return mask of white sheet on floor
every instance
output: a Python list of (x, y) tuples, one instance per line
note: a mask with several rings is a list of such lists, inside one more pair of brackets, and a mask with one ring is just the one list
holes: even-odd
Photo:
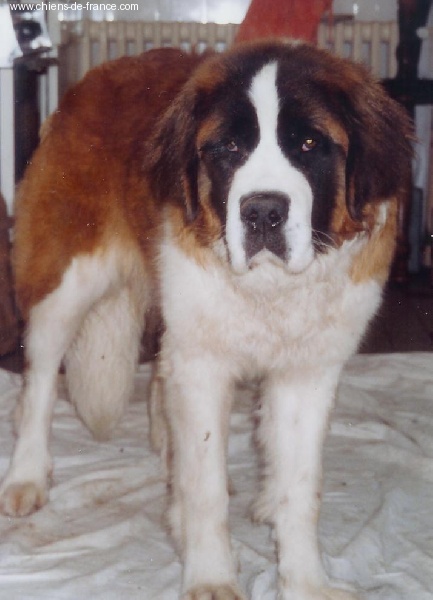
[[(330, 575), (354, 583), (368, 600), (433, 600), (433, 353), (356, 356), (345, 370), (325, 449), (325, 479), (320, 534), (325, 564)], [(18, 521), (0, 516), (0, 598), (11, 600), (41, 599), (141, 600), (177, 600), (181, 573), (180, 562), (162, 522), (167, 496), (157, 457), (149, 449), (146, 403), (134, 401), (115, 438), (107, 444), (93, 441), (60, 390), (53, 427), (52, 448), (56, 463), (49, 504), (38, 513)], [(233, 414), (229, 453), (229, 468), (236, 492), (231, 501), (230, 513), (234, 548), (240, 561), (240, 582), (251, 600), (275, 600), (275, 555), (268, 527), (251, 524), (247, 510), (256, 490), (256, 453), (252, 442), (251, 399), (247, 390), (240, 393)], [(0, 472), (6, 471), (13, 443), (11, 412), (22, 381), (20, 377), (0, 370)], [(137, 375), (136, 400), (145, 396), (149, 370), (145, 365)]]

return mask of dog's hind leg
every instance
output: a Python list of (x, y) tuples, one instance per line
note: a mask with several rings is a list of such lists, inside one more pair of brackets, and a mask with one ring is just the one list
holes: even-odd
[(112, 288), (116, 275), (116, 269), (113, 262), (100, 256), (83, 256), (73, 259), (64, 274), (59, 286), (32, 307), (29, 312), (26, 340), (26, 370), (23, 391), (18, 411), (17, 438), (9, 469), (0, 487), (0, 511), (11, 516), (21, 516), (29, 514), (43, 505), (47, 500), (48, 479), (51, 469), (51, 461), (48, 446), (53, 407), (56, 396), (56, 386), (58, 370), (64, 355), (71, 343), (90, 309)]
[(144, 308), (146, 303), (140, 290), (141, 277), (136, 280), (135, 285), (126, 285), (99, 301), (87, 315), (78, 334), (66, 355), (65, 363), (68, 388), (71, 400), (74, 404), (81, 419), (97, 439), (107, 439), (121, 417), (133, 391), (134, 377), (138, 361), (140, 342), (144, 321)]

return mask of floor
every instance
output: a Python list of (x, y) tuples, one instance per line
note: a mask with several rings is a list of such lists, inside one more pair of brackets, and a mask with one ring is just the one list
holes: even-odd
[[(385, 290), (383, 303), (378, 314), (371, 324), (365, 339), (360, 348), (360, 352), (367, 353), (407, 352), (422, 351), (433, 351), (433, 282), (430, 282), (428, 272), (419, 276), (413, 277), (408, 287), (402, 287), (391, 285)], [(21, 372), (23, 367), (23, 352), (21, 347), (17, 352), (0, 358), (0, 367), (16, 372)]]

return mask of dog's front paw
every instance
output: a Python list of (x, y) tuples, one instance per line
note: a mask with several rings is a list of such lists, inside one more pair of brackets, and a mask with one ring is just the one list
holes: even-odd
[(33, 482), (24, 482), (22, 483), (15, 483), (3, 486), (0, 492), (0, 512), (8, 516), (15, 517), (21, 517), (29, 515), (42, 507), (47, 501), (48, 495), (46, 487), (38, 485)]
[(182, 596), (182, 600), (245, 600), (245, 597), (236, 585), (227, 584), (229, 585), (204, 585), (196, 587), (188, 591)]

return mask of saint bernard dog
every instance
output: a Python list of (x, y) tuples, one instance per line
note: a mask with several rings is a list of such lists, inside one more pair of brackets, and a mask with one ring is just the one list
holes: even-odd
[(356, 597), (328, 582), (322, 568), (316, 530), (320, 503), (322, 445), (342, 366), (357, 347), (369, 321), (379, 305), (393, 255), (399, 204), (410, 173), (412, 128), (406, 115), (362, 68), (305, 44), (269, 40), (235, 47), (223, 54), (191, 55), (175, 49), (154, 50), (137, 57), (122, 58), (95, 69), (65, 95), (57, 112), (43, 125), (42, 139), (18, 192), (14, 256), (17, 298), (27, 324), (25, 385), (17, 412), (17, 440), (10, 466), (0, 489), (0, 510), (10, 516), (28, 515), (46, 503), (51, 469), (49, 438), (59, 367), (63, 363), (70, 396), (82, 420), (99, 439), (109, 435), (123, 413), (131, 391), (143, 330), (160, 314), (162, 334), (151, 391), (152, 438), (162, 449), (169, 465), (171, 498), (170, 523), (184, 563), (181, 597), (190, 600), (237, 600), (246, 598), (236, 582), (237, 567), (228, 530), (227, 438), (233, 390), (239, 382), (253, 380), (260, 389), (258, 439), (263, 455), (263, 478), (254, 514), (274, 526), (278, 558), (279, 597), (285, 600), (343, 600)]

